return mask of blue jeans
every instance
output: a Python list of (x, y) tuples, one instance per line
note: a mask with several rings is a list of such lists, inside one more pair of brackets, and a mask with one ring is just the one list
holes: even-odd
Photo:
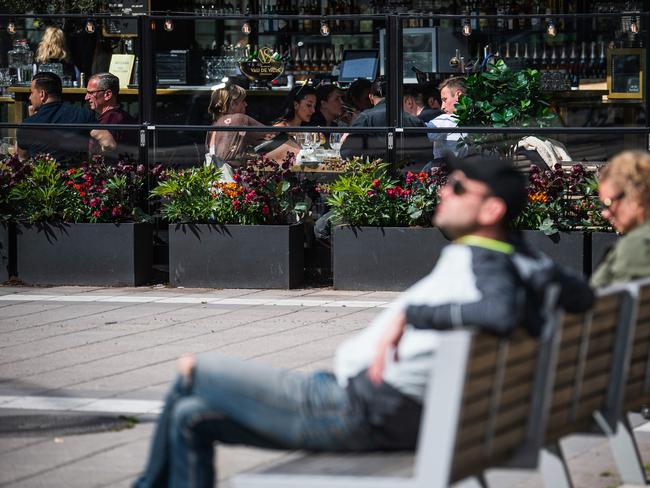
[(213, 355), (199, 357), (192, 378), (179, 376), (166, 397), (165, 405), (157, 426), (145, 471), (133, 487), (214, 487), (214, 475), (213, 462), (215, 441), (230, 444), (241, 444), (265, 448), (323, 450), (330, 451), (356, 451), (378, 449), (366, 422), (362, 407), (351, 401), (346, 390), (338, 385), (333, 375), (326, 373), (307, 374), (299, 372), (280, 370), (263, 365)]

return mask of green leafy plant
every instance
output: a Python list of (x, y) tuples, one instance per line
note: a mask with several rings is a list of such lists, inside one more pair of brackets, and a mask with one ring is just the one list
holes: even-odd
[(161, 198), (161, 212), (163, 217), (170, 222), (207, 222), (214, 219), (215, 205), (214, 198), (211, 190), (213, 183), (219, 180), (221, 176), (221, 170), (214, 165), (206, 165), (199, 167), (175, 171), (171, 170), (164, 172), (159, 183), (151, 192), (151, 196)]
[(569, 169), (564, 169), (559, 163), (552, 169), (542, 170), (532, 165), (529, 177), (528, 196), (528, 203), (516, 221), (514, 226), (520, 229), (531, 229), (540, 230), (549, 236), (561, 231), (565, 231), (582, 229), (591, 230), (611, 230), (610, 225), (602, 216), (598, 202), (597, 192), (598, 182), (597, 174), (588, 172), (581, 164), (575, 164)]
[(164, 218), (170, 222), (234, 224), (252, 225), (267, 224), (285, 224), (293, 220), (299, 220), (307, 213), (311, 205), (306, 189), (289, 170), (294, 161), (291, 155), (281, 163), (265, 158), (250, 162), (244, 167), (237, 170), (234, 175), (234, 182), (220, 182), (221, 171), (214, 165), (169, 172), (163, 175), (160, 184), (150, 192), (152, 196), (161, 198), (161, 212)]
[[(518, 71), (511, 70), (503, 60), (499, 60), (486, 71), (473, 74), (466, 78), (466, 93), (460, 97), (457, 107), (458, 126), (515, 127), (543, 127), (554, 125), (557, 118), (551, 109), (546, 96), (540, 89), (540, 73), (533, 69), (525, 69)], [(467, 134), (460, 140), (459, 145), (468, 145), (472, 149), (482, 153), (497, 153), (504, 156), (510, 155), (514, 143), (519, 137), (515, 135), (509, 136), (502, 134)]]
[(29, 173), (24, 180), (16, 184), (11, 190), (9, 195), (16, 208), (16, 218), (30, 223), (47, 221), (48, 222), (74, 222), (78, 220), (81, 203), (81, 197), (70, 186), (66, 185), (66, 179), (55, 160), (45, 154), (33, 160)]
[(430, 172), (408, 173), (402, 178), (391, 177), (386, 163), (377, 160), (369, 162), (356, 161), (349, 165), (345, 173), (323, 190), (330, 194), (327, 200), (333, 211), (333, 223), (357, 226), (430, 226), (433, 213), (438, 202), (438, 189), (445, 183), (446, 173), (445, 169), (435, 168)]
[(0, 161), (0, 222), (8, 221), (16, 218), (16, 201), (11, 199), (11, 191), (17, 184), (25, 179), (31, 171), (31, 166), (19, 160), (17, 155), (7, 157)]
[[(116, 222), (149, 220), (149, 216), (145, 214), (139, 206), (146, 177), (144, 166), (121, 161), (114, 165), (107, 165), (102, 158), (98, 156), (78, 167), (63, 171), (54, 159), (46, 155), (41, 155), (26, 162), (23, 167), (14, 166), (13, 176), (14, 182), (8, 180), (7, 187), (11, 186), (8, 195), (8, 201), (11, 205), (12, 218), (32, 223), (37, 222), (91, 222)], [(1, 176), (2, 172), (0, 166), (0, 181), (4, 181)]]

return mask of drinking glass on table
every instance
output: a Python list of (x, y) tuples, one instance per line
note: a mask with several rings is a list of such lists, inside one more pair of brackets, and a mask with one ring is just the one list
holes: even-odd
[(16, 154), (17, 150), (16, 145), (16, 141), (15, 137), (2, 137), (2, 143), (0, 146), (2, 154), (7, 155), (12, 155)]
[(335, 132), (331, 133), (329, 139), (330, 147), (339, 154), (342, 144), (342, 139), (343, 133), (333, 133)]
[(298, 140), (301, 146), (302, 150), (304, 154), (311, 154), (314, 150), (314, 138), (312, 133), (306, 132), (298, 134)]
[(321, 147), (321, 142), (320, 133), (315, 132), (317, 133), (310, 133), (310, 135), (312, 139), (312, 146), (314, 150), (316, 150)]

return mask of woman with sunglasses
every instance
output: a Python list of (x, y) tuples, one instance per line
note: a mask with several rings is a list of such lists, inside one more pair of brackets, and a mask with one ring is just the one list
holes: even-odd
[[(266, 134), (262, 132), (236, 131), (216, 131), (209, 131), (206, 137), (206, 148), (211, 158), (216, 160), (217, 164), (226, 162), (235, 167), (239, 167), (252, 157), (252, 147), (266, 139)], [(235, 84), (231, 84), (213, 91), (207, 111), (212, 115), (213, 121), (212, 125), (216, 127), (241, 126), (259, 127), (264, 125), (246, 114), (246, 90)]]
[(592, 286), (603, 287), (618, 282), (623, 282), (650, 276), (650, 154), (644, 151), (624, 151), (613, 158), (601, 173), (599, 185), (599, 196), (603, 210), (603, 215), (611, 224), (618, 233), (623, 235), (596, 270), (591, 279)]

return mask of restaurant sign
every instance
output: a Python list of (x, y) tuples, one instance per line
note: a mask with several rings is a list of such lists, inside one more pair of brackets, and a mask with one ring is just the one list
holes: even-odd
[(241, 72), (248, 78), (253, 81), (271, 81), (282, 75), (284, 71), (284, 64), (274, 52), (271, 48), (265, 47), (260, 49), (256, 59), (244, 61), (239, 63)]

